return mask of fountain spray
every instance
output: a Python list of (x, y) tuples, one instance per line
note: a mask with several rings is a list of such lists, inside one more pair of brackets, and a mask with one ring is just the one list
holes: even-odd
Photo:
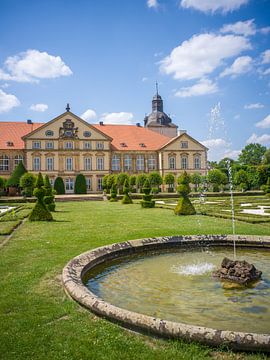
[[(232, 230), (234, 236), (235, 234), (235, 220), (234, 203), (233, 192), (233, 188), (232, 171), (231, 162), (229, 159), (226, 161), (228, 172), (229, 181), (230, 197), (231, 208), (232, 220)], [(236, 245), (235, 238), (233, 238), (234, 254), (234, 261), (236, 258)]]

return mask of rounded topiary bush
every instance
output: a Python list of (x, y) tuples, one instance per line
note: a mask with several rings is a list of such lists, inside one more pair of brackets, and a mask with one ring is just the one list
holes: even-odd
[(79, 174), (76, 176), (75, 185), (75, 194), (86, 194), (87, 192), (87, 188), (86, 179), (84, 175), (83, 174)]
[(65, 194), (65, 188), (64, 183), (62, 177), (57, 177), (54, 183), (54, 189), (58, 195)]

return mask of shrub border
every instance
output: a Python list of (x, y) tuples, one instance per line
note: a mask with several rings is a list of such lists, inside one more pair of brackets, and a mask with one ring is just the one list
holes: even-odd
[(154, 238), (148, 238), (129, 241), (100, 247), (84, 253), (74, 258), (64, 267), (62, 275), (62, 280), (64, 288), (68, 295), (79, 303), (93, 312), (110, 320), (118, 322), (126, 327), (169, 338), (181, 338), (188, 341), (194, 341), (213, 346), (227, 346), (233, 349), (249, 351), (259, 351), (270, 352), (270, 334), (262, 334), (239, 332), (222, 330), (169, 321), (153, 317), (123, 309), (106, 302), (87, 289), (83, 282), (83, 277), (89, 270), (106, 261), (131, 254), (162, 249), (179, 248), (189, 248), (201, 246), (232, 246), (234, 238), (237, 242), (237, 246), (255, 248), (265, 248), (270, 249), (270, 236), (224, 235), (199, 235), (197, 236), (173, 236)]

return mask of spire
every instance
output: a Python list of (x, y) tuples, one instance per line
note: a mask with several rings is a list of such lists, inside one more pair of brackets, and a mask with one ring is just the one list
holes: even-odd
[(68, 102), (67, 104), (66, 111), (69, 112), (70, 111), (70, 107)]
[(158, 82), (156, 80), (156, 95), (158, 95)]

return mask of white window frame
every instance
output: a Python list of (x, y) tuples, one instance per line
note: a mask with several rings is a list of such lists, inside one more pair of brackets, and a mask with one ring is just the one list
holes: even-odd
[(47, 141), (45, 144), (45, 148), (48, 149), (54, 149), (54, 142), (52, 141)]
[(0, 171), (9, 171), (9, 156), (5, 155), (2, 155), (0, 158)]
[(41, 169), (41, 158), (38, 156), (34, 157), (33, 158), (33, 171), (40, 171)]
[(126, 155), (128, 154), (124, 155), (124, 171), (131, 171), (132, 169), (132, 156), (130, 155)]
[(73, 158), (71, 157), (66, 157), (65, 162), (66, 167), (66, 171), (73, 171)]
[(180, 148), (183, 149), (187, 149), (188, 147), (188, 141), (181, 141), (180, 144)]
[(91, 191), (92, 189), (92, 178), (90, 177), (86, 177), (86, 186), (88, 191)]
[(92, 149), (92, 146), (91, 141), (84, 141), (84, 146), (83, 144), (84, 148), (85, 149), (89, 149), (87, 150)]
[(102, 186), (102, 177), (97, 177), (97, 191), (102, 191), (103, 187)]
[(156, 157), (154, 155), (150, 155), (148, 159), (148, 170), (156, 170)]
[(99, 141), (97, 142), (96, 143), (96, 149), (99, 150), (103, 150), (104, 148), (104, 142)]
[(74, 192), (74, 179), (72, 178), (66, 178), (65, 181), (65, 191), (68, 193)]
[(172, 156), (169, 156), (169, 169), (171, 170), (175, 170), (176, 168), (176, 158), (173, 154)]
[(20, 162), (20, 160), (23, 164), (23, 160), (24, 160), (22, 155), (16, 155), (14, 158), (14, 167), (16, 167)]
[(41, 142), (39, 141), (32, 141), (32, 148), (35, 149), (41, 149)]
[(185, 169), (184, 170), (188, 169), (188, 157), (186, 156), (181, 156), (181, 169)]
[(54, 158), (52, 157), (47, 157), (46, 160), (46, 170), (49, 171), (53, 171), (54, 169)]
[(139, 171), (144, 171), (144, 155), (137, 155), (136, 160), (136, 170)]
[(121, 155), (115, 154), (112, 157), (112, 171), (120, 171), (121, 166), (120, 161), (121, 161), (120, 156)]
[(195, 155), (197, 156), (194, 156), (194, 169), (201, 169), (201, 157), (199, 155)]
[(85, 157), (84, 160), (84, 170), (87, 171), (91, 171), (92, 169), (92, 158), (90, 157)]
[(67, 149), (73, 149), (73, 142), (71, 141), (66, 141), (64, 144), (64, 148)]
[(96, 158), (96, 169), (99, 170), (104, 170), (104, 157), (99, 156), (99, 157)]

